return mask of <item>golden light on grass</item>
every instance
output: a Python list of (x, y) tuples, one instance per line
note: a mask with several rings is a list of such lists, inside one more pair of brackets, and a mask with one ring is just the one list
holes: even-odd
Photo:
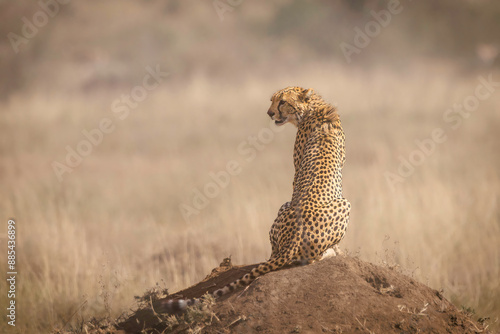
[[(110, 116), (109, 97), (93, 101), (91, 110), (84, 98), (68, 100), (34, 95), (29, 99), (15, 99), (3, 104), (2, 132), (4, 137), (0, 197), (1, 211), (15, 213), (18, 225), (20, 281), (19, 293), (23, 303), (19, 318), (29, 332), (76, 322), (83, 316), (110, 314), (114, 316), (133, 307), (133, 297), (160, 282), (172, 292), (198, 281), (228, 255), (237, 264), (260, 262), (269, 256), (268, 230), (280, 205), (290, 197), (293, 172), (292, 149), (295, 131), (291, 126), (281, 132), (249, 163), (238, 153), (237, 146), (269, 125), (266, 113), (269, 96), (282, 82), (258, 82), (250, 77), (243, 87), (213, 86), (201, 78), (195, 88), (187, 87), (182, 92), (170, 93), (168, 82), (156, 91), (94, 149), (92, 153), (60, 183), (51, 169), (52, 160), (64, 160), (66, 145), (73, 145), (81, 139), (81, 130), (94, 125), (104, 116)], [(344, 192), (353, 205), (351, 223), (341, 247), (367, 260), (398, 265), (419, 280), (437, 289), (444, 288), (444, 293), (456, 303), (473, 307), (479, 315), (494, 316), (500, 308), (499, 259), (498, 245), (500, 241), (499, 208), (500, 182), (497, 149), (500, 93), (483, 102), (459, 129), (448, 132), (448, 140), (439, 146), (414, 173), (392, 191), (384, 177), (384, 172), (397, 169), (399, 155), (406, 156), (415, 149), (414, 140), (426, 137), (433, 128), (444, 125), (440, 117), (452, 102), (471, 94), (476, 84), (475, 78), (445, 76), (438, 72), (425, 75), (426, 85), (399, 85), (409, 77), (385, 71), (365, 73), (363, 80), (346, 70), (324, 64), (337, 78), (332, 82), (315, 79), (320, 69), (311, 69), (304, 73), (302, 85), (313, 87), (328, 100), (337, 102), (347, 137), (347, 160), (344, 176)], [(198, 214), (185, 221), (178, 208), (181, 203), (191, 204), (194, 188), (201, 188), (210, 180), (209, 173), (223, 170), (228, 160), (240, 161), (243, 170)], [(379, 86), (398, 93), (388, 101), (377, 90)]]

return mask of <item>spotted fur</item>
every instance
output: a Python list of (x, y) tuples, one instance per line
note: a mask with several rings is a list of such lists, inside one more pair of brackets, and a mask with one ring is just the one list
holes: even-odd
[[(275, 93), (272, 97), (268, 115), (279, 125), (292, 122), (298, 129), (294, 150), (294, 158), (295, 174), (293, 184), (292, 200), (282, 205), (270, 231), (270, 238), (272, 249), (270, 259), (256, 267), (248, 274), (213, 293), (214, 297), (219, 297), (240, 287), (248, 285), (258, 277), (287, 265), (311, 263), (319, 259), (330, 249), (334, 248), (343, 239), (349, 220), (350, 204), (342, 195), (342, 170), (345, 160), (345, 137), (336, 108), (326, 102), (311, 89), (305, 89), (298, 87), (288, 87)], [(195, 299), (184, 301), (166, 301), (170, 309), (178, 309), (196, 303)]]

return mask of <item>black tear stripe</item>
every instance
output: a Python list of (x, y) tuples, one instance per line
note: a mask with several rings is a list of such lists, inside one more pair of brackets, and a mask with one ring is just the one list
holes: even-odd
[(282, 119), (283, 118), (282, 113), (281, 109), (280, 111), (280, 106), (279, 104), (277, 109), (279, 114), (279, 118)]

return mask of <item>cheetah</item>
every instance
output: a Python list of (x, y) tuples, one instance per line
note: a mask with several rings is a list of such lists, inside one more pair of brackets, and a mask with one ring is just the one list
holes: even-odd
[[(267, 113), (278, 127), (288, 123), (294, 124), (298, 128), (293, 155), (295, 171), (293, 182), (292, 200), (282, 205), (278, 212), (277, 217), (271, 227), (269, 235), (272, 249), (270, 258), (253, 269), (249, 274), (212, 293), (217, 298), (240, 287), (248, 285), (258, 277), (288, 265), (309, 264), (319, 260), (333, 249), (338, 249), (337, 245), (343, 238), (347, 228), (351, 205), (342, 195), (342, 170), (345, 160), (345, 137), (336, 108), (326, 102), (312, 90), (299, 87), (287, 87), (275, 93), (271, 98), (271, 105)], [(169, 311), (178, 311), (198, 302), (197, 298), (189, 300), (166, 301), (163, 306)]]

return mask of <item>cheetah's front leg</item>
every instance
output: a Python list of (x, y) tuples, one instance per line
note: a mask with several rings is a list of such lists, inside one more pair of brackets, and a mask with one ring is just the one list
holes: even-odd
[(339, 246), (338, 245), (334, 245), (333, 247), (326, 250), (322, 255), (320, 259), (320, 261), (327, 258), (338, 256), (343, 256), (344, 254), (344, 252), (340, 250)]

